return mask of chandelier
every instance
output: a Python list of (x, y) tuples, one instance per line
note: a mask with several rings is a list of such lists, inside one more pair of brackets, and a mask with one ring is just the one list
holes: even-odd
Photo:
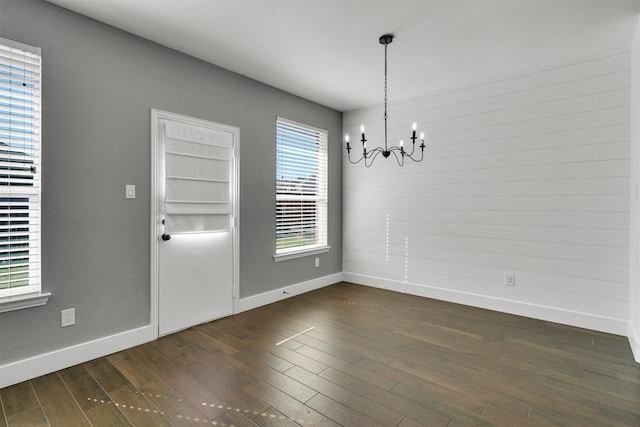
[(370, 167), (375, 159), (380, 153), (385, 159), (393, 154), (399, 166), (403, 166), (406, 158), (408, 158), (415, 162), (419, 162), (423, 160), (425, 144), (424, 143), (424, 133), (420, 133), (420, 158), (414, 157), (417, 137), (416, 132), (417, 124), (413, 123), (412, 129), (411, 144), (410, 151), (405, 150), (403, 141), (401, 139), (398, 146), (388, 146), (387, 137), (387, 121), (388, 117), (387, 110), (387, 102), (388, 98), (387, 91), (387, 47), (393, 40), (394, 34), (384, 34), (379, 39), (379, 43), (384, 45), (384, 147), (377, 147), (372, 150), (367, 150), (366, 140), (364, 125), (360, 128), (361, 133), (362, 153), (360, 157), (355, 161), (351, 159), (350, 153), (352, 148), (349, 141), (349, 134), (345, 135), (346, 149), (350, 163), (356, 164), (364, 160), (365, 167)]

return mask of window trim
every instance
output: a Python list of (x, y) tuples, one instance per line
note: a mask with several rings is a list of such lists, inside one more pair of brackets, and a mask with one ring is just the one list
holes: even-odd
[[(287, 248), (279, 250), (277, 248), (277, 213), (275, 218), (276, 226), (276, 247), (273, 256), (274, 262), (278, 262), (298, 258), (305, 257), (328, 252), (332, 248), (328, 243), (328, 227), (329, 220), (328, 216), (329, 212), (328, 206), (329, 202), (328, 177), (328, 149), (329, 147), (328, 142), (329, 138), (328, 131), (314, 126), (277, 116), (276, 121), (276, 148), (278, 145), (278, 129), (279, 123), (286, 125), (290, 125), (310, 131), (317, 132), (324, 137), (324, 163), (325, 161), (323, 182), (324, 190), (324, 212), (320, 213), (323, 218), (323, 224), (316, 224), (316, 230), (319, 229), (324, 233), (320, 243), (296, 247)], [(276, 175), (276, 209), (278, 201), (278, 179)], [(276, 151), (276, 167), (277, 169), (278, 157)]]
[(4, 297), (0, 301), (0, 313), (46, 305), (51, 294), (50, 292), (43, 293), (41, 292), (35, 292), (33, 293), (19, 294), (14, 296)]
[[(40, 275), (37, 283), (26, 286), (23, 288), (17, 288), (4, 293), (0, 298), (0, 313), (39, 306), (45, 305), (51, 295), (51, 292), (42, 292), (42, 276)], [(42, 182), (41, 178), (42, 158), (42, 57), (41, 48), (32, 46), (12, 40), (0, 37), (0, 44), (8, 48), (20, 50), (24, 52), (38, 56), (40, 61), (39, 68), (40, 77), (39, 86), (39, 98), (40, 114), (37, 119), (36, 123), (40, 131), (38, 135), (38, 146), (39, 156), (37, 164), (37, 171), (39, 184), (37, 189), (23, 189), (22, 194), (31, 194), (37, 198), (38, 214), (41, 219), (41, 204)], [(41, 220), (38, 225), (37, 238), (39, 247), (42, 248)], [(40, 272), (42, 263), (40, 251), (37, 255), (37, 265)]]
[(288, 260), (298, 258), (315, 255), (323, 253), (329, 252), (332, 247), (327, 245), (325, 246), (320, 246), (309, 249), (293, 251), (289, 253), (274, 254), (273, 258), (275, 262), (279, 262)]

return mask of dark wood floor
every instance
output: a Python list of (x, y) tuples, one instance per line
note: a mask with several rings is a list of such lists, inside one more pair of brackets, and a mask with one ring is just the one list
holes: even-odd
[(626, 338), (345, 283), (341, 283), (238, 315), (195, 327), (138, 347), (0, 390), (0, 426), (203, 426), (401, 426), (640, 426), (640, 365), (634, 362)]

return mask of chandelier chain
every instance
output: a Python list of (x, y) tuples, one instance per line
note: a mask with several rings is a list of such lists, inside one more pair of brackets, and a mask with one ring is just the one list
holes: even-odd
[(387, 56), (387, 52), (388, 44), (385, 44), (384, 47), (385, 52), (384, 69), (384, 129), (385, 135), (384, 139), (385, 145), (385, 150), (388, 150), (387, 139), (387, 120), (388, 116), (387, 112), (388, 94), (388, 73), (387, 69), (388, 65)]

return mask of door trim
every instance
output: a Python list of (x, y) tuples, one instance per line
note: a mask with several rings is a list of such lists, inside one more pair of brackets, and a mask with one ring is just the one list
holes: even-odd
[(232, 283), (233, 315), (239, 312), (239, 219), (238, 215), (239, 195), (239, 128), (214, 122), (160, 110), (151, 108), (151, 167), (150, 210), (151, 214), (150, 239), (150, 324), (155, 338), (159, 337), (159, 314), (158, 310), (159, 300), (159, 267), (158, 262), (160, 237), (162, 233), (162, 213), (158, 210), (161, 184), (161, 180), (158, 175), (162, 154), (159, 148), (159, 126), (162, 119), (175, 121), (185, 124), (199, 126), (226, 132), (233, 134), (234, 142), (232, 162), (232, 216), (234, 220), (232, 230), (233, 259), (232, 274), (233, 278)]

